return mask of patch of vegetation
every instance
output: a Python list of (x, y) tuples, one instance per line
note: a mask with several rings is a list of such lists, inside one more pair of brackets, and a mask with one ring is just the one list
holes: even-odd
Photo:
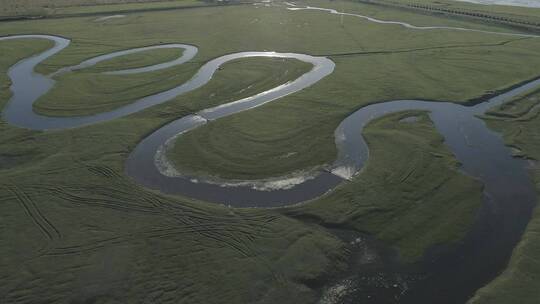
[(144, 67), (162, 63), (165, 62), (174, 60), (178, 58), (182, 55), (183, 51), (184, 50), (175, 48), (171, 49), (156, 49), (143, 52), (125, 55), (101, 62), (94, 66), (83, 71), (86, 72), (92, 72), (99, 73), (129, 69)]
[(518, 96), (514, 99), (505, 103), (494, 109), (489, 110), (487, 114), (491, 116), (497, 116), (503, 118), (510, 118), (517, 119), (522, 117), (530, 113), (532, 109), (540, 103), (540, 90), (536, 90), (534, 91), (525, 93)]
[(0, 17), (23, 16), (47, 16), (70, 15), (77, 15), (105, 13), (119, 13), (137, 10), (170, 9), (192, 6), (204, 6), (205, 2), (194, 0), (104, 0), (100, 1), (92, 0), (56, 0), (52, 1), (48, 0), (34, 0), (30, 1), (10, 0), (3, 0), (0, 4)]
[[(506, 270), (494, 281), (477, 292), (475, 296), (469, 303), (473, 304), (481, 304), (485, 303), (494, 304), (516, 302), (527, 304), (537, 303), (540, 298), (540, 208), (537, 207), (529, 224), (519, 244), (514, 250), (511, 260)], [(493, 111), (497, 116), (487, 117), (487, 121), (490, 127), (502, 133), (507, 144), (517, 148), (521, 151), (521, 157), (530, 159), (530, 171), (539, 192), (540, 190), (540, 167), (537, 162), (540, 158), (540, 120), (538, 108), (530, 106), (540, 104), (540, 92), (536, 91), (519, 97), (508, 104)]]
[[(276, 132), (279, 125), (273, 126), (271, 131), (265, 134), (265, 130), (261, 130), (258, 123), (252, 119), (234, 119), (239, 116), (233, 115), (225, 124), (220, 121), (211, 122), (197, 133), (191, 132), (181, 136), (169, 153), (169, 157), (180, 171), (192, 174), (226, 173), (221, 178), (235, 178), (240, 177), (248, 179), (272, 176), (273, 172), (283, 172), (290, 168), (281, 166), (275, 161), (277, 166), (268, 167), (268, 158), (288, 158), (291, 154), (276, 156), (273, 147), (275, 139), (271, 136), (278, 134), (277, 140), (281, 141), (293, 130), (283, 128)], [(206, 99), (218, 100), (223, 103), (235, 101), (275, 87), (286, 82), (297, 78), (311, 69), (311, 65), (297, 60), (269, 59), (254, 58), (231, 62), (222, 67), (226, 72), (221, 71), (216, 74), (210, 84), (202, 91), (198, 90), (198, 94), (191, 94), (187, 97), (197, 100)], [(285, 114), (289, 120), (299, 120), (296, 111), (290, 114), (264, 111), (265, 114), (276, 119), (275, 115), (280, 115), (279, 120), (283, 122)], [(233, 134), (243, 139), (239, 145), (237, 140), (232, 140), (231, 136), (224, 136), (220, 128), (229, 128), (227, 134)], [(289, 142), (291, 149), (296, 149), (299, 138), (291, 136)], [(283, 166), (288, 166), (289, 162), (283, 162)]]
[[(370, 123), (363, 133), (370, 148), (370, 159), (360, 175), (350, 182), (344, 184), (328, 195), (311, 203), (294, 208), (288, 214), (302, 218), (310, 219), (323, 226), (344, 228), (367, 232), (399, 249), (404, 260), (412, 261), (420, 257), (427, 248), (436, 244), (447, 244), (459, 241), (463, 237), (474, 218), (475, 210), (481, 203), (481, 184), (457, 171), (458, 165), (449, 149), (443, 144), (443, 139), (434, 128), (426, 113), (409, 111), (386, 116)], [(400, 120), (415, 114), (421, 119), (413, 123), (400, 122)]]
[(181, 54), (181, 50), (175, 49), (159, 49), (119, 57), (100, 63), (94, 67), (64, 74), (56, 78), (58, 82), (49, 93), (38, 100), (34, 106), (36, 112), (54, 116), (74, 116), (94, 114), (112, 110), (120, 106), (131, 103), (135, 99), (169, 89), (190, 79), (196, 69), (196, 65), (188, 64), (152, 72), (136, 74), (120, 75), (112, 75), (104, 74), (105, 71), (113, 71), (152, 65), (169, 61), (178, 58)]

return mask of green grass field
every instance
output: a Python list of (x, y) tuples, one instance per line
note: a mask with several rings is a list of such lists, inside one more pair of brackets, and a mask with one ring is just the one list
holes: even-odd
[[(458, 242), (463, 237), (481, 200), (481, 185), (456, 170), (457, 164), (425, 113), (409, 112), (388, 116), (371, 123), (365, 131), (372, 153), (364, 173), (324, 197), (299, 206), (272, 210), (235, 209), (177, 196), (168, 196), (139, 187), (124, 174), (124, 161), (141, 139), (163, 124), (190, 113), (260, 91), (295, 78), (309, 67), (293, 60), (248, 59), (228, 63), (208, 85), (166, 103), (121, 119), (77, 129), (51, 132), (28, 131), (0, 122), (0, 282), (0, 294), (4, 302), (107, 303), (206, 303), (316, 303), (323, 285), (346, 266), (348, 254), (347, 244), (329, 231), (327, 225), (369, 233), (398, 250), (405, 261), (416, 261), (429, 246)], [(268, 50), (326, 55), (336, 62), (336, 72), (314, 86), (263, 107), (214, 122), (178, 139), (170, 156), (180, 168), (202, 174), (236, 178), (263, 178), (325, 165), (335, 159), (333, 132), (341, 120), (358, 108), (371, 103), (400, 98), (418, 98), (462, 102), (537, 76), (539, 40), (452, 31), (415, 31), (346, 17), (342, 26), (338, 17), (318, 12), (292, 12), (276, 7), (241, 6), (129, 14), (124, 18), (99, 23), (88, 17), (2, 23), (0, 35), (40, 32), (71, 37), (72, 45), (37, 68), (45, 74), (88, 58), (118, 50), (161, 43), (185, 43), (198, 45), (200, 52), (191, 62), (159, 72), (126, 76), (100, 75), (105, 70), (146, 65), (167, 60), (179, 54), (171, 51), (157, 51), (114, 59), (97, 67), (60, 76), (56, 87), (36, 104), (35, 111), (49, 115), (79, 115), (105, 111), (184, 82), (206, 61), (227, 53), (251, 50)], [(344, 8), (385, 19), (397, 19), (424, 25), (434, 24), (501, 30), (485, 25), (345, 2), (312, 1), (312, 5)], [(36, 40), (0, 42), (0, 54), (0, 107), (9, 99), (6, 70), (20, 59), (47, 48), (50, 43)], [(419, 115), (418, 123), (402, 123), (401, 117)]]
[[(538, 41), (525, 40), (481, 34), (457, 33), (450, 32), (443, 36), (436, 32), (415, 33), (395, 27), (385, 34), (386, 40), (375, 38), (381, 26), (359, 20), (355, 18), (346, 18), (344, 28), (337, 23), (336, 42), (357, 45), (316, 52), (314, 54), (359, 53), (355, 55), (339, 56), (329, 56), (338, 64), (335, 72), (315, 87), (305, 90), (303, 94), (289, 97), (260, 109), (243, 113), (214, 122), (205, 128), (198, 129), (178, 139), (175, 150), (169, 156), (178, 166), (190, 171), (230, 178), (261, 178), (283, 175), (293, 171), (310, 170), (334, 160), (336, 154), (332, 133), (342, 119), (354, 110), (369, 103), (395, 99), (418, 98), (462, 102), (484, 94), (486, 90), (480, 88), (501, 88), (520, 79), (533, 78), (537, 72), (532, 68), (529, 75), (524, 75), (526, 67), (517, 63), (525, 58), (536, 61), (535, 51), (526, 46), (531, 43), (536, 45)], [(315, 12), (301, 12), (311, 23), (340, 22), (338, 17)], [(389, 19), (396, 18), (389, 12), (373, 12), (374, 7), (368, 6), (367, 12), (380, 18)], [(353, 8), (364, 13), (364, 7), (355, 4), (343, 3), (349, 12)], [(431, 18), (422, 16), (414, 24), (425, 24)], [(288, 26), (287, 33), (294, 33), (294, 28)], [(522, 70), (518, 71), (511, 62), (521, 66)], [(319, 30), (329, 32), (329, 26)], [(399, 20), (411, 21), (405, 16)], [(241, 157), (237, 149), (243, 149)], [(435, 22), (445, 23), (444, 19)], [(374, 31), (365, 31), (366, 27)], [(452, 23), (457, 26), (464, 24)]]
[(30, 16), (46, 16), (44, 17), (56, 16), (94, 14), (110, 14), (127, 12), (137, 10), (174, 9), (195, 6), (203, 6), (209, 3), (196, 0), (127, 0), (104, 0), (100, 1), (94, 0), (56, 0), (52, 1), (44, 0), (4, 0), (0, 5), (0, 18), (5, 17)]
[(154, 50), (147, 51), (140, 53), (135, 53), (115, 58), (99, 63), (91, 68), (86, 69), (87, 73), (89, 71), (96, 73), (122, 70), (149, 66), (176, 59), (182, 55), (183, 50), (179, 49), (156, 49)]
[(536, 22), (540, 22), (540, 9), (538, 8), (512, 6), (490, 5), (482, 5), (466, 2), (450, 0), (395, 0), (395, 2), (406, 4), (415, 4), (428, 5), (432, 7), (471, 12), (488, 14), (494, 16), (508, 17), (509, 18), (520, 20)]

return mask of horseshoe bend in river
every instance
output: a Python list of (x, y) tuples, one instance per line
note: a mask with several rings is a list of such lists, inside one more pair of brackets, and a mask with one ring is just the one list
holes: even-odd
[[(472, 229), (459, 247), (433, 261), (425, 261), (423, 266), (431, 275), (429, 280), (423, 280), (405, 296), (402, 302), (414, 302), (450, 292), (449, 303), (456, 299), (465, 301), (472, 293), (495, 277), (505, 265), (529, 220), (536, 201), (536, 193), (528, 174), (526, 161), (512, 157), (510, 149), (505, 146), (500, 135), (490, 130), (477, 115), (522, 93), (540, 86), (540, 79), (531, 81), (474, 106), (467, 106), (446, 102), (414, 100), (398, 100), (375, 104), (361, 108), (342, 121), (335, 132), (335, 140), (338, 150), (338, 157), (328, 171), (315, 172), (308, 176), (290, 176), (268, 181), (212, 181), (197, 177), (183, 176), (172, 170), (165, 156), (168, 144), (178, 136), (193, 129), (204, 126), (207, 122), (260, 106), (313, 85), (334, 71), (334, 63), (328, 58), (292, 53), (258, 52), (243, 52), (226, 55), (209, 61), (187, 82), (169, 90), (145, 97), (111, 111), (93, 115), (77, 117), (54, 117), (42, 116), (33, 112), (33, 103), (55, 85), (54, 76), (89, 67), (105, 60), (128, 54), (161, 48), (180, 48), (185, 50), (179, 59), (147, 67), (110, 72), (119, 75), (154, 71), (185, 63), (197, 55), (197, 47), (184, 44), (165, 44), (120, 51), (96, 57), (46, 76), (34, 72), (35, 66), (69, 46), (70, 39), (47, 35), (20, 35), (0, 37), (0, 41), (16, 39), (46, 39), (54, 41), (54, 46), (41, 54), (20, 61), (9, 70), (13, 95), (2, 113), (2, 118), (12, 125), (37, 130), (47, 130), (73, 128), (111, 120), (135, 113), (201, 87), (210, 81), (215, 71), (223, 64), (235, 59), (257, 57), (293, 58), (312, 64), (313, 68), (299, 78), (266, 91), (243, 99), (204, 110), (178, 119), (158, 129), (140, 142), (126, 162), (126, 173), (141, 185), (168, 193), (176, 193), (204, 200), (222, 203), (237, 207), (272, 207), (293, 204), (318, 197), (360, 172), (369, 155), (368, 147), (361, 135), (362, 129), (372, 120), (394, 112), (409, 110), (427, 110), (436, 128), (461, 164), (463, 171), (484, 183), (484, 203)], [(379, 20), (360, 15), (348, 14), (380, 23), (399, 25), (416, 30), (435, 30), (439, 29), (467, 31), (463, 28), (435, 27), (419, 27), (399, 22)], [(470, 30), (489, 34), (537, 37), (533, 35)], [(335, 14), (343, 14), (334, 10), (307, 7), (289, 9), (294, 10), (306, 9), (326, 11)]]

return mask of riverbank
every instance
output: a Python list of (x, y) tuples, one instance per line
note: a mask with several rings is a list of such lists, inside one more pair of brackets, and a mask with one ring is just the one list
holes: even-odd
[[(494, 281), (477, 292), (476, 296), (469, 303), (478, 304), (488, 303), (492, 304), (505, 303), (519, 299), (519, 303), (530, 304), (537, 303), (540, 296), (540, 269), (539, 265), (540, 247), (540, 210), (538, 206), (519, 244), (515, 249), (507, 269)], [(517, 149), (518, 156), (529, 160), (531, 175), (539, 192), (540, 174), (540, 168), (537, 163), (540, 158), (540, 147), (538, 139), (540, 135), (540, 119), (537, 105), (540, 103), (540, 92), (536, 90), (515, 99), (507, 105), (494, 109), (487, 118), (487, 122), (491, 128), (501, 131), (507, 144)]]

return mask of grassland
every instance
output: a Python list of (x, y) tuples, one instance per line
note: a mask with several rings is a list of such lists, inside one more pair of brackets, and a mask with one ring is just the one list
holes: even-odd
[[(255, 136), (259, 136), (265, 140), (258, 140), (252, 136), (250, 131), (256, 129), (257, 122), (241, 120), (224, 125), (217, 123), (213, 123), (201, 133), (189, 133), (173, 147), (171, 153), (176, 168), (182, 172), (199, 175), (212, 173), (221, 178), (238, 178), (253, 179), (259, 177), (266, 177), (273, 172), (283, 172), (290, 169), (282, 166), (277, 161), (272, 168), (260, 161), (273, 156), (273, 139), (281, 140), (295, 130), (285, 128), (278, 130), (279, 126), (274, 126), (269, 134), (263, 134), (257, 133), (265, 130), (257, 130)], [(235, 101), (275, 87), (288, 81), (297, 78), (311, 69), (312, 65), (295, 60), (269, 59), (250, 59), (233, 62), (223, 66), (227, 73), (218, 72), (212, 82), (204, 92), (213, 92), (208, 96), (198, 94), (192, 97), (196, 100), (212, 99), (224, 103)], [(227, 127), (228, 128), (245, 139), (241, 141), (232, 140), (229, 136), (224, 137), (216, 128)], [(299, 138), (293, 136), (289, 137), (289, 144), (294, 147)], [(224, 146), (229, 147), (221, 151), (212, 149)], [(230, 159), (234, 159), (234, 168), (230, 168)], [(296, 112), (291, 112), (290, 120), (295, 118)], [(283, 162), (284, 166), (288, 166), (288, 162)], [(224, 171), (226, 175), (218, 175)], [(274, 115), (267, 112), (266, 115)], [(251, 124), (250, 128), (245, 124)], [(272, 135), (278, 136), (272, 139)], [(194, 154), (195, 150), (198, 155)]]
[[(178, 51), (174, 52), (161, 50), (161, 53), (153, 52), (147, 52), (135, 55), (119, 57), (113, 62), (103, 62), (100, 66), (61, 76), (58, 86), (36, 104), (36, 110), (49, 115), (62, 116), (85, 115), (107, 111), (129, 103), (138, 97), (154, 94), (171, 88), (188, 80), (195, 72), (199, 64), (188, 64), (178, 69), (170, 69), (148, 73), (118, 76), (103, 74), (102, 71), (111, 71), (124, 69), (124, 61), (130, 67), (150, 65), (157, 62), (164, 62), (179, 56)], [(210, 87), (185, 96), (182, 100), (191, 101), (190, 109), (194, 111), (202, 109), (203, 101), (206, 107), (232, 101), (237, 99), (250, 96), (262, 91), (270, 89), (297, 77), (308, 71), (312, 66), (295, 60), (259, 59), (249, 59), (238, 61), (234, 61), (223, 66), (221, 71), (217, 71)], [(234, 72), (226, 75), (222, 71), (230, 69)], [(265, 74), (274, 76), (265, 78)], [(65, 96), (74, 96), (67, 100)], [(143, 54), (149, 56), (143, 58)], [(165, 56), (170, 55), (171, 59)]]
[[(479, 34), (447, 32), (443, 37), (437, 31), (420, 33), (395, 27), (385, 34), (386, 39), (377, 39), (376, 34), (382, 26), (362, 21), (356, 18), (346, 18), (344, 28), (339, 25), (334, 38), (338, 45), (332, 50), (311, 51), (307, 53), (328, 54), (337, 64), (336, 72), (312, 89), (308, 89), (301, 95), (289, 97), (260, 109), (240, 114), (215, 122), (178, 139), (175, 150), (178, 154), (170, 153), (169, 157), (179, 166), (189, 171), (232, 178), (260, 178), (283, 175), (295, 171), (308, 170), (334, 160), (336, 154), (333, 138), (333, 130), (349, 113), (368, 103), (396, 99), (416, 98), (465, 102), (486, 93), (481, 88), (501, 88), (520, 79), (535, 78), (536, 71), (517, 70), (511, 66), (526, 58), (536, 61), (535, 51), (524, 46), (537, 41)], [(346, 2), (342, 4), (309, 2), (314, 5), (341, 6), (347, 11), (365, 13), (384, 19), (397, 18), (393, 13), (370, 6), (361, 6)], [(300, 12), (309, 24), (318, 24), (311, 17), (338, 23), (340, 18), (315, 12)], [(429, 24), (430, 17), (422, 16), (413, 21), (406, 13), (399, 19), (421, 24)], [(307, 29), (311, 33), (328, 33), (328, 28)], [(295, 36), (294, 24), (283, 30)], [(327, 45), (312, 45), (313, 50)], [(356, 45), (342, 47), (340, 43)], [(242, 156), (237, 155), (238, 149), (242, 149)], [(443, 19), (435, 21), (439, 24), (444, 23)], [(457, 26), (465, 24), (451, 23)]]
[[(518, 300), (520, 304), (537, 303), (540, 295), (540, 209), (537, 208), (519, 245), (515, 248), (509, 265), (505, 272), (493, 282), (479, 291), (471, 302), (473, 304), (491, 303), (489, 304), (507, 303)], [(537, 187), (540, 192), (540, 168), (537, 163), (540, 158), (540, 119), (538, 109), (533, 106), (540, 104), (540, 91), (536, 90), (523, 95), (509, 103), (492, 111), (488, 117), (489, 126), (502, 132), (506, 143), (518, 149), (515, 154), (530, 160), (531, 173)]]
[[(179, 298), (185, 303), (273, 303), (278, 297), (287, 297), (288, 303), (315, 302), (318, 293), (307, 286), (307, 282), (321, 279), (336, 270), (345, 255), (342, 242), (322, 228), (305, 224), (272, 211), (256, 210), (235, 210), (220, 206), (165, 196), (142, 189), (131, 182), (123, 173), (123, 162), (129, 151), (146, 131), (156, 128), (162, 120), (157, 111), (153, 113), (154, 118), (137, 122), (128, 119), (82, 129), (45, 133), (18, 129), (2, 123), (0, 164), (1, 254), (0, 267), (2, 284), (0, 294), (3, 303), (52, 301), (56, 303), (95, 302), (101, 303), (128, 302), (177, 303)], [(20, 57), (27, 56), (44, 46), (39, 41), (34, 47), (5, 58), (1, 67), (2, 73)]]
[(177, 49), (161, 49), (119, 57), (114, 59), (102, 62), (94, 67), (58, 76), (58, 85), (47, 95), (36, 103), (35, 109), (39, 112), (56, 116), (73, 116), (94, 114), (110, 110), (129, 103), (138, 98), (170, 89), (172, 83), (182, 83), (188, 80), (196, 70), (196, 66), (188, 64), (180, 70), (169, 69), (165, 71), (159, 71), (147, 73), (143, 76), (136, 74), (131, 74), (119, 76), (105, 74), (106, 71), (115, 71), (132, 68), (147, 66), (172, 60), (180, 56), (181, 51)]
[(449, 0), (395, 0), (394, 2), (405, 4), (414, 4), (427, 5), (431, 7), (453, 10), (466, 11), (468, 12), (488, 14), (494, 16), (506, 17), (518, 20), (530, 21), (535, 22), (540, 22), (540, 9), (536, 8), (512, 6), (490, 5), (483, 5), (465, 2)]
[[(326, 196), (304, 205), (275, 210), (237, 209), (161, 194), (140, 187), (123, 174), (125, 159), (138, 142), (151, 131), (176, 118), (239, 97), (239, 86), (224, 86), (229, 78), (248, 85), (248, 75), (258, 80), (265, 72), (276, 76), (271, 81), (280, 82), (301, 73), (306, 67), (295, 61), (247, 60), (228, 64), (209, 85), (167, 103), (121, 119), (78, 129), (50, 132), (28, 131), (0, 122), (0, 282), (0, 298), (3, 302), (110, 303), (234, 303), (316, 303), (322, 285), (346, 266), (348, 245), (329, 231), (328, 226), (369, 232), (400, 251), (403, 259), (414, 261), (431, 245), (458, 241), (466, 230), (480, 201), (480, 185), (456, 171), (457, 165), (424, 113), (402, 113), (376, 120), (364, 131), (373, 154), (363, 174)], [(315, 86), (264, 107), (215, 122), (179, 140), (175, 146), (184, 153), (176, 160), (181, 167), (197, 170), (181, 160), (199, 155), (207, 161), (207, 174), (262, 177), (323, 165), (336, 157), (332, 133), (341, 120), (356, 109), (370, 103), (399, 98), (424, 98), (462, 102), (537, 76), (539, 42), (531, 39), (447, 31), (414, 31), (395, 26), (376, 25), (356, 18), (345, 18), (343, 27), (338, 17), (315, 12), (292, 12), (277, 8), (246, 6), (131, 14), (124, 18), (97, 25), (91, 17), (3, 23), (0, 35), (41, 32), (72, 37), (72, 45), (40, 66), (39, 71), (48, 73), (98, 55), (132, 47), (173, 42), (196, 44), (201, 51), (192, 62), (157, 73), (105, 78), (97, 73), (135, 60), (126, 57), (94, 69), (61, 76), (54, 90), (38, 102), (35, 110), (48, 115), (73, 115), (102, 111), (183, 82), (208, 60), (233, 51), (270, 50), (330, 56), (336, 63), (336, 71)], [(387, 19), (397, 19), (422, 24), (452, 25), (491, 29), (487, 26), (344, 2), (346, 8)], [(19, 59), (45, 48), (49, 43), (37, 40), (0, 42), (0, 76)], [(231, 156), (240, 152), (226, 140), (245, 148), (240, 162), (199, 152), (219, 149)], [(141, 65), (168, 58), (173, 54), (160, 53), (139, 58)], [(419, 122), (407, 124), (398, 121), (408, 115), (419, 115)], [(1, 92), (0, 106), (6, 103), (9, 93), (4, 85)], [(257, 83), (253, 91), (266, 89), (272, 82)], [(342, 5), (338, 2), (316, 1), (313, 5)], [(208, 132), (224, 139), (219, 141), (208, 141)], [(223, 90), (210, 97), (219, 86)]]
[[(102, 25), (97, 25), (90, 19), (67, 19), (61, 22), (50, 20), (42, 22), (51, 33), (59, 32), (73, 38), (72, 47), (40, 67), (40, 71), (46, 73), (54, 71), (61, 66), (78, 64), (82, 59), (128, 47), (181, 41), (198, 45), (201, 51), (195, 60), (182, 66), (158, 73), (125, 77), (113, 77), (85, 71), (63, 76), (56, 89), (37, 103), (38, 112), (49, 115), (77, 115), (84, 111), (102, 111), (115, 107), (114, 100), (121, 104), (138, 97), (171, 87), (186, 79), (205, 61), (226, 53), (249, 49), (254, 50), (271, 49), (281, 51), (295, 51), (314, 54), (336, 54), (333, 59), (341, 63), (338, 71), (322, 84), (329, 90), (336, 90), (341, 80), (347, 81), (352, 90), (335, 91), (339, 102), (331, 102), (331, 115), (335, 113), (334, 124), (341, 120), (352, 108), (375, 101), (385, 100), (399, 96), (462, 101), (483, 94), (477, 87), (498, 88), (533, 76), (535, 72), (532, 66), (519, 69), (514, 68), (502, 78), (480, 76), (499, 73), (512, 65), (516, 65), (523, 60), (536, 60), (533, 52), (535, 41), (518, 40), (514, 38), (457, 32), (447, 32), (444, 39), (436, 32), (425, 32), (426, 39), (413, 39), (418, 33), (392, 26), (389, 39), (384, 41), (377, 38), (386, 26), (376, 25), (353, 18), (347, 18), (345, 26), (341, 28), (337, 17), (314, 12), (288, 12), (281, 9), (237, 7), (231, 8), (200, 10), (183, 14), (182, 20), (174, 19), (175, 12), (155, 13), (163, 19), (158, 25), (146, 16), (136, 14)], [(445, 23), (458, 26), (465, 23), (437, 19), (427, 16), (418, 17), (413, 14), (401, 14), (400, 19), (422, 24)], [(227, 39), (215, 34), (208, 34), (208, 29), (223, 24), (228, 24), (227, 32), (239, 32), (238, 38)], [(398, 13), (367, 6), (367, 13), (391, 19)], [(9, 34), (14, 26), (20, 31), (34, 32), (40, 30), (30, 25), (25, 28), (7, 23), (3, 30)], [(471, 63), (479, 69), (471, 72), (456, 84), (455, 79), (460, 79), (463, 70)], [(189, 31), (183, 30), (206, 19), (215, 20), (206, 27), (198, 27)], [(91, 96), (91, 106), (85, 101), (86, 109), (77, 110), (81, 96)], [(378, 69), (385, 62), (401, 75), (388, 78), (392, 71)], [(253, 24), (251, 30), (239, 25), (235, 20)], [(310, 33), (317, 33), (323, 40), (307, 39)], [(95, 96), (96, 91), (109, 92), (108, 98)], [(406, 70), (419, 70), (420, 78), (412, 73), (399, 73)], [(400, 87), (401, 77), (406, 77), (409, 86)], [(337, 41), (335, 48), (323, 42), (330, 39)], [(124, 34), (123, 29), (127, 32), (143, 34), (132, 37)], [(280, 32), (287, 32), (290, 38), (280, 39)], [(82, 25), (90, 27), (82, 35), (79, 30)], [(432, 58), (431, 62), (424, 60), (417, 66), (418, 58)], [(442, 68), (445, 79), (438, 80), (438, 73)], [(112, 100), (113, 93), (122, 93), (122, 97)], [(178, 100), (192, 100), (191, 96), (182, 96)], [(161, 34), (147, 33), (151, 27)], [(350, 56), (338, 56), (342, 53), (357, 53)], [(380, 79), (388, 79), (385, 83), (381, 89)], [(358, 5), (345, 3), (355, 8), (359, 10)], [(335, 154), (332, 147), (328, 156)], [(359, 68), (365, 72), (358, 75)], [(512, 56), (517, 51), (520, 57)], [(365, 31), (366, 26), (374, 30)], [(227, 14), (219, 14), (225, 9)], [(493, 54), (493, 46), (498, 51)], [(484, 56), (491, 51), (491, 56)], [(316, 101), (323, 99), (319, 96)]]
[(7, 18), (21, 16), (39, 16), (43, 17), (52, 16), (82, 15), (89, 14), (111, 14), (142, 10), (171, 9), (198, 6), (203, 6), (209, 3), (195, 0), (105, 0), (101, 1), (91, 0), (66, 0), (60, 1), (56, 0), (52, 1), (44, 0), (4, 0), (0, 5), (0, 18)]
[[(364, 132), (370, 151), (370, 160), (360, 176), (340, 187), (330, 194), (312, 203), (288, 209), (286, 213), (294, 217), (304, 218), (324, 226), (370, 232), (379, 238), (401, 249), (401, 256), (405, 259), (411, 261), (421, 256), (427, 247), (437, 244), (447, 244), (458, 241), (467, 230), (481, 201), (481, 185), (457, 171), (458, 165), (451, 153), (443, 143), (443, 139), (435, 130), (426, 113), (403, 112), (383, 117), (371, 123)], [(418, 115), (419, 121), (412, 123), (401, 122), (402, 118)]]
[(173, 60), (179, 58), (183, 53), (183, 49), (156, 49), (152, 50), (139, 53), (135, 53), (115, 58), (101, 62), (90, 68), (86, 69), (87, 73), (89, 71), (100, 73), (125, 69), (129, 69), (149, 66)]

